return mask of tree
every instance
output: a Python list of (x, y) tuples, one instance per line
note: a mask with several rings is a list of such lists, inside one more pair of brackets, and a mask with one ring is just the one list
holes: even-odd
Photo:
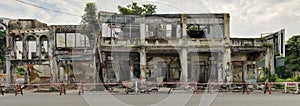
[(286, 68), (286, 72), (294, 72), (292, 73), (299, 72), (300, 70), (300, 65), (298, 64), (300, 61), (300, 35), (296, 35), (298, 36), (294, 36), (287, 41), (286, 50), (285, 64)]
[(0, 29), (0, 64), (2, 64), (5, 60), (5, 55), (6, 41), (6, 35), (5, 31), (1, 31)]
[(149, 14), (153, 14), (155, 13), (157, 8), (156, 5), (148, 4), (142, 4), (142, 6), (140, 6), (135, 2), (131, 2), (133, 3), (126, 6), (127, 7), (118, 6), (118, 7), (120, 14), (130, 15), (134, 15)]
[[(2, 65), (5, 60), (5, 55), (6, 41), (6, 34), (5, 30), (0, 30), (0, 64)], [(2, 21), (4, 20), (0, 20), (0, 23), (4, 22)]]
[[(95, 33), (97, 34), (99, 31), (99, 27), (100, 29), (97, 19), (97, 8), (95, 4), (96, 3), (89, 2), (85, 4), (87, 5), (86, 6), (84, 10), (85, 12), (83, 16), (82, 17), (81, 24), (80, 24), (81, 29), (81, 33), (86, 34), (88, 36), (89, 40), (93, 40), (94, 38)], [(89, 43), (92, 44), (92, 42)]]

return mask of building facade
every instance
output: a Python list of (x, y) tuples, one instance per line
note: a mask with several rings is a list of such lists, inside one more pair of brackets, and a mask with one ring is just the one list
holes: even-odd
[[(31, 73), (29, 82), (35, 84), (32, 74), (37, 73), (39, 79), (36, 83), (43, 82), (43, 78), (50, 82), (58, 82), (62, 81), (75, 82), (117, 82), (128, 81), (138, 79), (142, 81), (163, 82), (197, 82), (201, 83), (214, 82), (240, 82), (245, 81), (252, 82), (256, 82), (263, 67), (267, 67), (274, 73), (274, 57), (273, 46), (268, 45), (268, 41), (262, 38), (230, 38), (230, 18), (229, 14), (166, 14), (140, 15), (123, 15), (105, 12), (99, 12), (98, 17), (100, 28), (100, 34), (95, 32), (93, 38), (80, 33), (80, 26), (76, 25), (51, 25), (45, 27), (39, 23), (21, 24), (15, 29), (11, 29), (7, 38), (8, 48), (7, 55), (9, 58), (6, 66), (8, 67), (7, 76), (8, 78), (7, 83), (14, 83), (15, 73), (19, 67), (24, 67), (27, 71)], [(27, 25), (33, 25), (27, 29), (23, 27)], [(17, 20), (20, 24), (22, 20)], [(258, 64), (263, 61), (263, 65)]]

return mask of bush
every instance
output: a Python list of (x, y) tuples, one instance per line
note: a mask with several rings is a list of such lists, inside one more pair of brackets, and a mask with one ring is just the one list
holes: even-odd
[(266, 80), (266, 76), (262, 76), (259, 78), (259, 82), (265, 82)]
[(16, 74), (19, 75), (24, 75), (25, 73), (25, 69), (22, 67), (18, 67)]
[(281, 79), (276, 75), (278, 74), (272, 74), (271, 76), (270, 74), (269, 82), (274, 82), (279, 79)]
[(300, 81), (300, 77), (298, 76), (297, 76), (293, 78), (295, 82), (299, 82)]
[(282, 84), (274, 84), (274, 87), (277, 89), (284, 89), (284, 86), (286, 85)]

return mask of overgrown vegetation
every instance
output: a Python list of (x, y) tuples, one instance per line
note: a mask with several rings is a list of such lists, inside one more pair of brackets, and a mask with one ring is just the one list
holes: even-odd
[(128, 4), (128, 5), (124, 7), (120, 6), (118, 6), (118, 11), (119, 9), (120, 14), (130, 15), (134, 15), (149, 14), (153, 14), (155, 13), (157, 8), (156, 5), (148, 4), (142, 4), (142, 6), (139, 6), (136, 2), (132, 2), (132, 4)]
[(83, 14), (80, 26), (81, 32), (82, 33), (88, 36), (91, 45), (94, 43), (90, 41), (93, 40), (94, 40), (95, 35), (99, 35), (97, 34), (99, 31), (100, 27), (97, 20), (97, 8), (95, 3), (89, 2), (87, 2), (84, 11), (85, 11), (84, 16)]
[(16, 74), (19, 75), (24, 75), (25, 73), (25, 69), (22, 67), (18, 67), (17, 70)]
[(6, 41), (6, 36), (5, 31), (1, 31), (0, 29), (0, 64), (3, 64), (5, 60), (5, 55)]
[(297, 63), (300, 63), (300, 35), (296, 36), (294, 36), (287, 41), (286, 47), (285, 64), (285, 73), (292, 73), (292, 75), (290, 76), (286, 76), (289, 77), (298, 77), (300, 76), (296, 73), (299, 73), (300, 69), (300, 65)]

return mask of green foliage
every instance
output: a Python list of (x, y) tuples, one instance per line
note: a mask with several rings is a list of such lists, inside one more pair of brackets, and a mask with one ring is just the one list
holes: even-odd
[(5, 55), (6, 41), (6, 36), (5, 31), (0, 31), (0, 65), (1, 63), (2, 65), (5, 60)]
[(266, 81), (266, 77), (267, 76), (263, 75), (259, 78), (259, 82), (265, 82)]
[(300, 81), (300, 77), (298, 75), (297, 77), (290, 78), (284, 79), (278, 78), (274, 81), (279, 82), (299, 82)]
[(189, 26), (188, 29), (191, 30), (198, 30), (199, 28), (199, 26), (197, 25), (191, 25), (193, 26)]
[(277, 89), (284, 89), (284, 86), (286, 85), (282, 84), (275, 84), (271, 86), (274, 87)]
[(285, 67), (286, 66), (285, 68), (287, 72), (296, 72), (300, 70), (300, 65), (296, 63), (299, 63), (300, 61), (300, 35), (296, 36), (294, 36), (287, 41), (286, 48)]
[(268, 42), (264, 42), (263, 46), (266, 47), (273, 47), (273, 43)]
[(148, 4), (142, 4), (142, 6), (140, 6), (135, 2), (131, 2), (133, 3), (126, 6), (127, 7), (118, 6), (118, 11), (119, 9), (120, 14), (133, 15), (149, 14), (153, 14), (155, 13), (157, 8), (156, 5)]
[(262, 82), (264, 82), (268, 80), (269, 82), (273, 82), (277, 80), (278, 79), (279, 79), (278, 75), (276, 74), (271, 74), (270, 69), (269, 68), (265, 68), (264, 66), (263, 70), (264, 74), (260, 79), (259, 81)]
[(16, 74), (19, 75), (24, 75), (25, 73), (25, 69), (22, 67), (18, 67)]
[(89, 2), (85, 4), (87, 5), (86, 6), (84, 10), (85, 12), (83, 16), (82, 15), (81, 25), (80, 23), (81, 33), (82, 33), (87, 35), (89, 39), (89, 40), (93, 40), (94, 38), (95, 33), (97, 33), (98, 32), (100, 28), (97, 20), (97, 8), (95, 3)]

